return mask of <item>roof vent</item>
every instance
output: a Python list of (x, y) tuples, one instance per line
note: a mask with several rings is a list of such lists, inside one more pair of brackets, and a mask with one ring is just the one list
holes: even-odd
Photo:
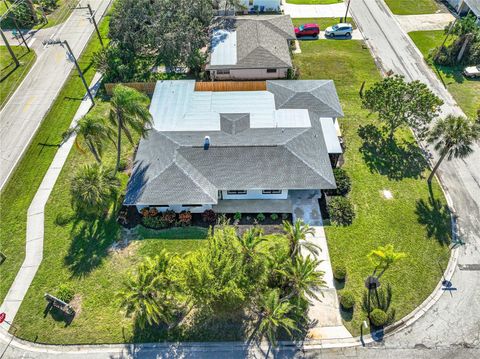
[(204, 150), (208, 150), (210, 146), (210, 138), (209, 136), (205, 136), (204, 141), (204, 147), (203, 145)]

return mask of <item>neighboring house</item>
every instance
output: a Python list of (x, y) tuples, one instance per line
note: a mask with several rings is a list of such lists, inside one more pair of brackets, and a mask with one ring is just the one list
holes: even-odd
[(479, 20), (480, 18), (480, 0), (447, 0), (448, 3), (456, 10), (458, 14), (462, 15), (466, 15), (467, 13), (472, 12)]
[(261, 15), (257, 16), (223, 17), (217, 18), (212, 33), (209, 58), (206, 69), (213, 80), (232, 80), (275, 79), (287, 77), (288, 70), (292, 68), (290, 49), (290, 42), (296, 39), (292, 21), (288, 15)]
[(234, 3), (230, 1), (228, 3), (224, 0), (218, 2), (218, 8), (221, 14), (224, 14), (225, 10), (227, 10), (227, 13), (250, 12), (280, 12), (281, 4), (281, 0), (239, 0)]
[[(264, 91), (196, 91), (195, 80), (157, 81), (150, 108), (153, 119), (153, 127), (146, 138), (140, 140), (124, 203), (128, 206), (135, 206), (139, 211), (145, 207), (156, 207), (160, 212), (171, 208), (177, 212), (184, 210), (198, 213), (211, 208), (218, 212), (231, 213), (238, 211), (245, 213), (271, 212), (282, 213), (291, 213), (290, 190), (313, 190), (332, 189), (336, 187), (332, 169), (331, 159), (342, 153), (339, 137), (338, 117), (343, 117), (343, 112), (332, 80), (313, 80), (297, 81), (281, 80), (261, 82)], [(228, 83), (213, 83), (219, 86)]]

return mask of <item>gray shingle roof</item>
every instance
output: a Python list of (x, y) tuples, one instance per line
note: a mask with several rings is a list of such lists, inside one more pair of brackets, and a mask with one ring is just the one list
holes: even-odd
[[(175, 204), (211, 204), (217, 202), (218, 190), (267, 189), (325, 189), (336, 188), (319, 117), (336, 117), (343, 114), (339, 105), (333, 82), (323, 81), (267, 81), (267, 89), (274, 93), (276, 108), (308, 108), (311, 127), (291, 128), (250, 128), (249, 113), (240, 114), (234, 113), (220, 115), (221, 127), (220, 131), (158, 131), (152, 128), (147, 138), (141, 140), (136, 155), (133, 172), (129, 183), (124, 203), (128, 205)], [(204, 136), (210, 136), (210, 147), (207, 151), (203, 149)], [(314, 94), (306, 100), (301, 94), (307, 94), (307, 89)], [(335, 96), (322, 94), (322, 92), (333, 90)], [(248, 110), (247, 103), (244, 110)]]
[[(294, 28), (289, 15), (263, 15), (259, 16), (231, 17), (217, 19), (215, 29), (219, 29), (231, 31), (236, 31), (236, 49), (231, 49), (236, 52), (237, 64), (216, 65), (208, 64), (206, 69), (261, 68), (288, 68), (292, 67), (288, 40), (295, 40)], [(222, 46), (222, 41), (215, 40), (216, 44)], [(231, 46), (230, 42), (227, 46)]]

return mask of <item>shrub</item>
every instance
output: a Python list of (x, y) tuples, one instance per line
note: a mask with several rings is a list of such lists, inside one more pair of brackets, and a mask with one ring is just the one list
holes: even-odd
[(333, 268), (333, 274), (334, 278), (340, 281), (341, 281), (345, 280), (347, 272), (346, 266), (342, 263), (342, 264), (335, 265)]
[(163, 212), (161, 216), (161, 218), (165, 224), (167, 226), (171, 226), (175, 224), (176, 220), (176, 213), (172, 210), (168, 210), (164, 212)]
[(342, 168), (334, 168), (333, 171), (335, 179), (337, 186), (336, 193), (343, 196), (347, 195), (350, 192), (351, 188), (351, 180), (346, 171)]
[(167, 227), (168, 226), (160, 215), (155, 217), (143, 217), (142, 219), (142, 223), (147, 227), (153, 228), (156, 229), (162, 229)]
[(57, 7), (57, 0), (39, 0), (38, 2), (44, 9), (45, 10), (51, 11)]
[(187, 211), (182, 211), (179, 215), (179, 221), (182, 226), (187, 226), (191, 225), (192, 217), (192, 216), (191, 212)]
[(256, 218), (259, 222), (263, 222), (265, 219), (266, 218), (264, 214), (262, 213), (258, 213), (256, 217)]
[(143, 207), (145, 208), (142, 208), (140, 212), (143, 218), (144, 217), (149, 217), (149, 208), (147, 207)]
[(341, 293), (340, 302), (341, 306), (345, 309), (348, 310), (352, 309), (354, 307), (355, 303), (355, 298), (354, 294), (351, 291), (345, 290)]
[(149, 209), (149, 214), (148, 212), (149, 217), (154, 217), (158, 215), (158, 211), (156, 207), (152, 207), (150, 208)]
[(217, 217), (215, 212), (211, 209), (206, 209), (202, 214), (202, 218), (204, 222), (209, 223), (215, 223)]
[(61, 300), (67, 303), (69, 303), (74, 297), (75, 293), (73, 289), (69, 286), (66, 284), (61, 284), (57, 289), (56, 293), (56, 297)]
[(279, 214), (273, 213), (270, 215), (270, 219), (273, 221), (274, 221), (278, 220), (279, 216), (277, 215)]
[(234, 220), (236, 221), (240, 221), (242, 217), (242, 214), (240, 212), (236, 212), (234, 215)]
[(385, 325), (386, 321), (387, 323), (388, 317), (387, 315), (383, 310), (376, 308), (372, 310), (369, 316), (370, 320), (372, 324), (379, 327)]
[(355, 214), (353, 206), (351, 202), (347, 197), (342, 197), (338, 196), (332, 198), (328, 203), (328, 210), (332, 223), (343, 226), (350, 225), (353, 221), (355, 217)]

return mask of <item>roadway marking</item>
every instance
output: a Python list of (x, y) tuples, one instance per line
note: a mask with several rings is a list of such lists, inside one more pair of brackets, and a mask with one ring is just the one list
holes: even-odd
[(33, 101), (34, 100), (36, 99), (36, 96), (30, 96), (27, 101), (23, 107), (22, 113), (23, 112), (27, 112), (29, 108), (30, 108)]
[(33, 38), (28, 42), (27, 46), (30, 47), (32, 46), (36, 39), (37, 38)]

